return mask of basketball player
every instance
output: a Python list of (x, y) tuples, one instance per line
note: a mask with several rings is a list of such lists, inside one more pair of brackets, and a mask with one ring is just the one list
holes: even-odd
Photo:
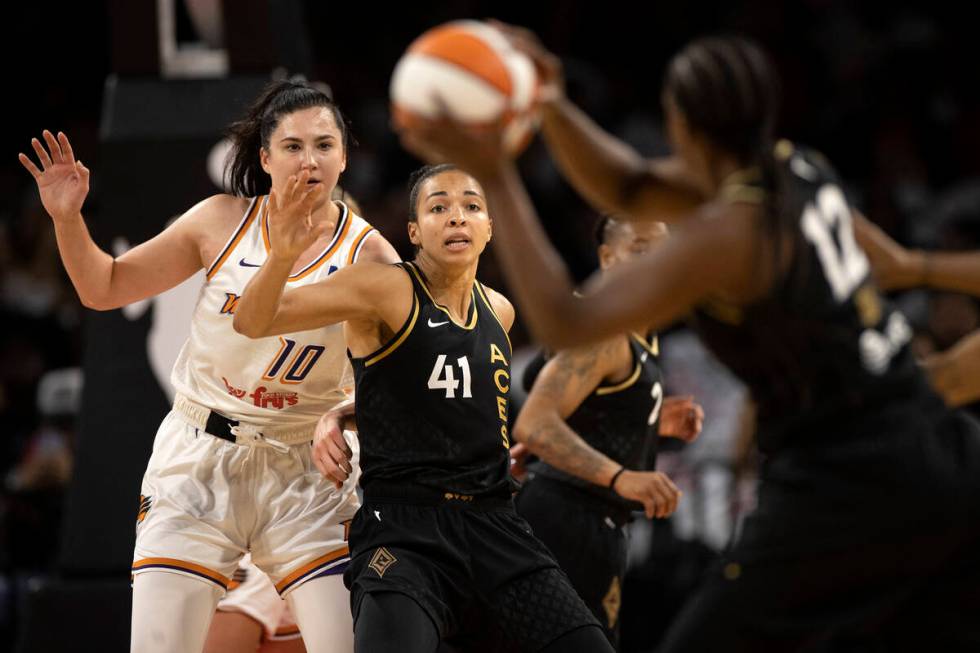
[[(203, 653), (304, 653), (305, 649), (298, 626), (286, 601), (280, 597), (269, 577), (251, 562), (250, 555), (245, 555), (235, 572), (226, 594), (218, 603), (209, 628)], [(336, 405), (321, 417), (313, 438), (326, 446), (331, 435), (336, 434), (342, 446), (349, 447), (341, 432), (344, 416), (352, 402), (348, 401)], [(330, 199), (344, 202), (350, 210), (360, 216), (362, 211), (357, 201), (338, 185), (334, 187)], [(342, 380), (344, 393), (353, 396), (353, 378)], [(356, 457), (350, 464), (355, 473), (358, 469)], [(356, 445), (356, 435), (351, 434), (350, 444)], [(356, 477), (351, 483), (356, 486)]]
[(364, 504), (351, 525), (352, 563), (345, 576), (355, 622), (355, 650), (368, 653), (434, 651), (444, 642), (466, 641), (466, 650), (573, 651), (611, 651), (596, 622), (550, 554), (512, 508), (507, 419), (511, 349), (507, 333), (515, 317), (507, 298), (475, 281), (479, 258), (492, 235), (482, 187), (456, 167), (442, 166), (420, 170), (410, 193), (409, 239), (418, 248), (414, 261), (398, 265), (363, 264), (344, 269), (319, 284), (284, 291), (290, 269), (316, 233), (305, 217), (311, 194), (297, 182), (286, 188), (271, 220), (272, 254), (245, 290), (234, 319), (235, 329), (255, 338), (343, 322), (355, 376)]
[[(980, 557), (980, 432), (974, 421), (943, 406), (916, 365), (907, 344), (912, 332), (901, 314), (882, 300), (869, 276), (869, 262), (854, 240), (851, 210), (833, 170), (823, 157), (785, 141), (773, 143), (778, 97), (775, 73), (763, 51), (743, 39), (703, 38), (686, 45), (668, 64), (663, 93), (667, 130), (676, 157), (669, 166), (649, 162), (600, 129), (562, 96), (555, 58), (545, 56), (525, 34), (514, 33), (538, 62), (551, 93), (543, 109), (543, 132), (560, 166), (584, 196), (610, 210), (653, 221), (689, 202), (693, 212), (656, 251), (600, 275), (585, 286), (585, 297), (574, 298), (568, 273), (547, 240), (497, 129), (477, 133), (449, 119), (404, 131), (403, 143), (431, 159), (453, 161), (481, 181), (497, 223), (498, 254), (534, 334), (551, 347), (567, 347), (608, 337), (641, 323), (655, 328), (688, 313), (703, 340), (750, 388), (758, 409), (758, 445), (768, 455), (759, 480), (757, 509), (745, 522), (738, 539), (667, 634), (662, 651), (794, 651), (818, 645), (831, 637), (861, 639), (872, 633), (886, 650), (977, 650), (980, 645)], [(609, 486), (616, 469), (610, 467), (596, 482)]]
[(393, 248), (344, 204), (327, 200), (346, 164), (346, 126), (339, 109), (325, 94), (305, 84), (286, 81), (271, 84), (231, 130), (235, 146), (229, 174), (234, 195), (215, 195), (201, 202), (157, 236), (115, 259), (99, 249), (90, 237), (80, 211), (88, 190), (89, 171), (74, 156), (66, 135), (44, 132), (45, 147), (36, 138), (32, 143), (41, 167), (22, 154), (19, 159), (36, 179), (44, 206), (52, 217), (63, 262), (84, 305), (99, 310), (112, 309), (164, 291), (203, 268), (208, 273), (194, 315), (191, 333), (174, 368), (175, 406), (161, 425), (143, 482), (134, 559), (132, 651), (200, 652), (216, 605), (245, 551), (291, 602), (309, 651), (351, 650), (352, 624), (340, 575), (350, 558), (344, 532), (358, 505), (352, 484), (337, 491), (316, 469), (329, 450), (309, 447), (318, 418), (346, 397), (340, 385), (347, 368), (340, 327), (284, 333), (279, 337), (255, 341), (237, 335), (230, 324), (243, 288), (269, 254), (268, 196), (299, 177), (315, 199), (310, 215), (315, 234), (290, 271), (288, 283), (294, 287), (309, 285), (358, 260), (397, 261)]
[[(612, 645), (618, 646), (621, 586), (626, 569), (628, 544), (625, 529), (635, 505), (645, 509), (648, 518), (670, 516), (681, 495), (668, 476), (654, 470), (659, 435), (693, 440), (699, 432), (704, 413), (688, 398), (664, 397), (659, 366), (659, 345), (656, 336), (629, 333), (609, 338), (602, 342), (561, 351), (545, 362), (541, 356), (530, 364), (524, 380), (534, 382), (514, 427), (514, 438), (540, 459), (517, 498), (517, 508), (568, 575), (573, 585), (602, 625)], [(668, 235), (662, 222), (636, 223), (604, 216), (596, 229), (600, 267), (603, 271), (647, 252)], [(610, 486), (599, 486), (594, 479), (606, 477), (608, 467), (613, 472)]]

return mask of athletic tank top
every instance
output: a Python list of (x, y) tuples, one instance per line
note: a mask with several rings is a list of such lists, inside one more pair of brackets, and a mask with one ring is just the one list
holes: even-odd
[[(252, 200), (239, 225), (209, 268), (194, 311), (190, 333), (176, 361), (171, 378), (175, 389), (192, 400), (230, 418), (261, 426), (293, 427), (314, 424), (323, 413), (344, 398), (352, 385), (342, 324), (306, 331), (256, 339), (251, 339), (234, 331), (233, 315), (246, 285), (266, 259), (270, 250), (266, 195)], [(365, 242), (374, 229), (339, 201), (340, 214), (334, 237), (316, 258), (301, 270), (289, 277), (285, 290), (320, 281), (339, 269), (355, 262)]]
[(509, 339), (479, 281), (473, 284), (468, 315), (461, 325), (452, 320), (447, 309), (433, 300), (421, 270), (412, 263), (397, 264), (412, 278), (413, 302), (409, 318), (387, 344), (369, 355), (352, 359), (356, 385), (356, 413), (361, 449), (362, 487), (368, 490), (373, 482), (411, 484), (466, 497), (508, 494), (513, 488), (509, 470), (509, 437), (507, 429), (511, 350)]

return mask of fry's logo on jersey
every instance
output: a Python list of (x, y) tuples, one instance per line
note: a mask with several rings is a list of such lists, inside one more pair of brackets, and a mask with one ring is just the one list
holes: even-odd
[(251, 400), (256, 407), (281, 409), (287, 406), (292, 406), (298, 404), (298, 394), (294, 392), (267, 392), (266, 386), (260, 386), (250, 393), (245, 390), (235, 387), (223, 376), (222, 380), (225, 384), (229, 394), (244, 401)]
[(220, 310), (220, 314), (225, 314), (232, 315), (234, 314), (241, 296), (233, 293), (229, 293), (225, 292), (226, 298), (224, 304)]

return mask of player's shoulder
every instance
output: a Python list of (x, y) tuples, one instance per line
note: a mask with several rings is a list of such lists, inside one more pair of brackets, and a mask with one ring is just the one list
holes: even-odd
[(244, 198), (226, 194), (215, 194), (199, 202), (186, 211), (180, 219), (190, 228), (205, 229), (239, 223), (250, 211), (256, 211), (263, 198)]
[(372, 227), (364, 236), (364, 241), (360, 248), (355, 260), (358, 264), (369, 262), (384, 264), (392, 264), (400, 262), (401, 258), (395, 249), (383, 235)]
[(480, 285), (484, 290), (491, 307), (499, 318), (505, 330), (510, 331), (516, 316), (516, 311), (513, 305), (508, 298), (498, 291), (481, 283)]

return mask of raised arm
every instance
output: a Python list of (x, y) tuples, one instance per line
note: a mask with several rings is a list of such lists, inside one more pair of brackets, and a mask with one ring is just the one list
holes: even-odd
[(18, 158), (36, 181), (42, 203), (53, 220), (60, 256), (83, 305), (96, 310), (109, 310), (160, 293), (182, 282), (203, 267), (199, 236), (202, 229), (213, 228), (222, 212), (228, 210), (228, 202), (242, 202), (228, 196), (217, 196), (199, 204), (154, 238), (115, 258), (98, 247), (91, 237), (81, 213), (89, 188), (90, 171), (75, 158), (67, 136), (61, 132), (56, 139), (49, 131), (43, 131), (44, 145), (37, 138), (31, 141), (40, 166), (22, 152)]
[(384, 294), (398, 278), (409, 284), (406, 276), (388, 265), (366, 262), (343, 268), (322, 281), (285, 292), (285, 284), (298, 257), (318, 239), (327, 227), (326, 222), (314, 226), (310, 219), (311, 211), (322, 190), (319, 184), (307, 190), (308, 171), (304, 171), (297, 177), (290, 177), (281, 199), (273, 190), (269, 199), (269, 221), (271, 248), (268, 258), (247, 285), (236, 309), (233, 323), (236, 331), (253, 338), (311, 329), (352, 319), (370, 320), (379, 317)]
[(633, 148), (603, 129), (566, 97), (564, 88), (563, 69), (558, 57), (546, 50), (534, 34), (522, 28), (496, 23), (507, 35), (514, 45), (532, 58), (538, 71), (541, 91), (541, 130), (552, 156), (566, 178), (583, 198), (599, 211), (625, 214), (640, 219), (647, 218), (668, 221), (686, 213), (703, 201), (703, 196), (690, 184), (679, 160), (674, 158), (646, 159)]
[[(594, 390), (624, 357), (628, 350), (622, 336), (600, 343), (560, 352), (543, 367), (518, 417), (514, 430), (515, 438), (526, 446), (528, 450), (552, 466), (596, 485), (611, 488), (625, 498), (643, 503), (649, 517), (664, 517), (674, 512), (680, 494), (670, 480), (660, 472), (619, 471), (623, 466), (591, 447), (565, 421)], [(636, 417), (645, 421), (645, 414)]]

